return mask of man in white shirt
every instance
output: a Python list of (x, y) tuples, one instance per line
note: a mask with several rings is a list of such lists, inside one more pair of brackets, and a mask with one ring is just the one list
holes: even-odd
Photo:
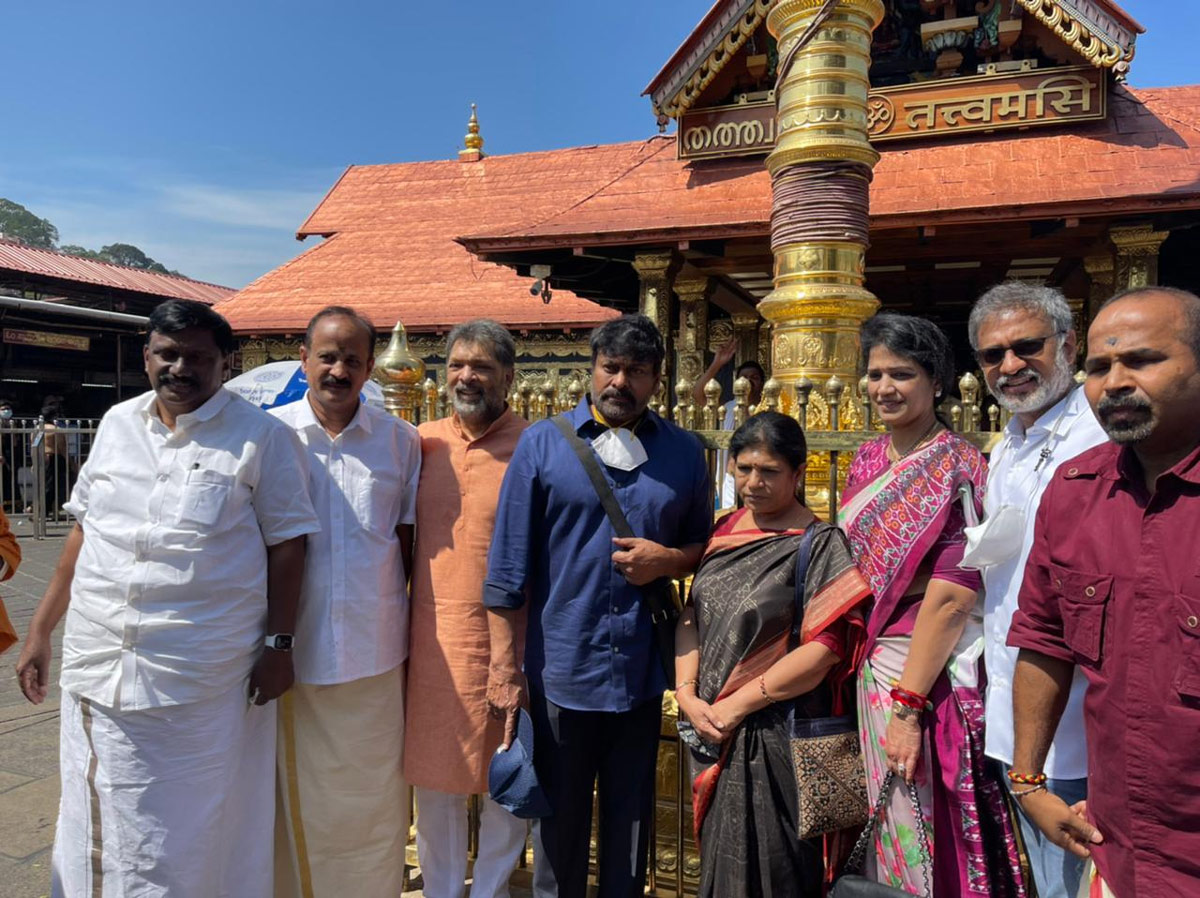
[(47, 697), (51, 632), (64, 614), (60, 755), (62, 794), (52, 865), (52, 895), (199, 898), (226, 895), (266, 898), (271, 895), (274, 803), (275, 705), (267, 703), (288, 691), (293, 679), (291, 645), (307, 536), (320, 527), (304, 489), (305, 459), (293, 434), (272, 417), (220, 387), (235, 343), (228, 322), (201, 302), (171, 300), (154, 309), (144, 356), (152, 391), (117, 405), (105, 415), (67, 507), (77, 520), (33, 620), (17, 669), (22, 692), (36, 705)]
[(412, 560), (417, 487), (421, 464), (420, 441), (414, 426), (360, 400), (360, 393), (373, 368), (374, 326), (350, 308), (334, 306), (319, 311), (309, 323), (300, 354), (309, 389), (302, 399), (271, 412), (297, 433), (309, 456), (309, 490), (323, 529), (310, 538), (297, 626), (296, 685), (280, 705), (278, 767), (281, 801), (277, 825), (276, 894), (280, 898), (315, 896), (399, 896), (402, 887), (408, 820), (408, 801), (401, 768), (404, 721), (404, 662), (407, 657), (409, 612), (407, 582)]
[[(986, 702), (986, 754), (1010, 768), (1013, 760), (1013, 718), (1012, 685), (1018, 650), (1005, 645), (1033, 538), (1034, 519), (1042, 494), (1060, 464), (1107, 439), (1073, 377), (1077, 343), (1070, 308), (1060, 292), (1049, 287), (1013, 281), (993, 287), (977, 300), (969, 319), (969, 338), (991, 394), (1002, 407), (1013, 413), (1002, 440), (991, 454), (983, 531), (970, 540), (965, 564), (974, 560), (982, 572), (985, 590), (985, 660), (988, 679)], [(1049, 789), (1070, 804), (1086, 799), (1087, 767), (1082, 704), (1086, 682), (1078, 672), (1045, 767)], [(1040, 898), (1075, 898), (1084, 862), (1050, 842), (1022, 811), (1019, 818)], [(1016, 796), (1028, 785), (1014, 785), (1005, 780)]]

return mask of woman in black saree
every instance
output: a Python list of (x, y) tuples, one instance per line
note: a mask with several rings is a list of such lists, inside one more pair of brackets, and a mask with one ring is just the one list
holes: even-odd
[[(821, 842), (798, 838), (797, 785), (791, 756), (789, 715), (822, 718), (849, 711), (843, 700), (863, 641), (862, 605), (870, 594), (839, 529), (818, 520), (796, 497), (807, 453), (803, 432), (795, 420), (773, 411), (751, 417), (732, 437), (729, 453), (737, 490), (745, 506), (717, 523), (693, 582), (690, 603), (678, 621), (676, 666), (681, 738), (691, 750), (695, 828), (701, 856), (700, 898), (804, 898), (821, 895), (824, 868)], [(803, 585), (796, 589), (796, 560), (807, 531), (811, 553)]]

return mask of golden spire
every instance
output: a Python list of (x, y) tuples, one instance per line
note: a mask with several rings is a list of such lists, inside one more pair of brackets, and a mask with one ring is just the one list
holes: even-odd
[(471, 116), (468, 121), (467, 132), (464, 139), (465, 149), (459, 151), (460, 160), (469, 161), (477, 161), (482, 158), (483, 154), (482, 150), (484, 141), (480, 133), (480, 128), (476, 110), (476, 104), (471, 103)]

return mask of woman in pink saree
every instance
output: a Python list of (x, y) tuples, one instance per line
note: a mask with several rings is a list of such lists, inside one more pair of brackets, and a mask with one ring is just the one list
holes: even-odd
[(923, 896), (929, 883), (936, 898), (1021, 896), (1025, 894), (1013, 830), (997, 775), (985, 767), (983, 732), (982, 616), (977, 572), (961, 570), (966, 508), (981, 509), (987, 464), (977, 448), (952, 432), (936, 417), (936, 404), (952, 389), (953, 352), (945, 335), (931, 322), (910, 316), (879, 314), (862, 327), (870, 400), (890, 432), (861, 446), (851, 466), (839, 520), (849, 539), (855, 560), (876, 597), (867, 625), (866, 659), (858, 672), (858, 707), (870, 799), (873, 804), (888, 770), (916, 784), (933, 858), (924, 859), (917, 836), (917, 819), (905, 789), (893, 789), (885, 818), (875, 830), (875, 849), (866, 869), (877, 881)]

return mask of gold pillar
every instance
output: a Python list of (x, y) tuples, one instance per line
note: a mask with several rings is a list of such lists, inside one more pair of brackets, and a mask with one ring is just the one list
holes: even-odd
[(633, 266), (639, 277), (639, 311), (648, 317), (656, 324), (668, 349), (663, 365), (662, 380), (667, 387), (667, 396), (672, 395), (673, 377), (673, 361), (670, 351), (672, 333), (671, 320), (671, 301), (674, 278), (681, 264), (681, 259), (673, 250), (656, 253), (639, 254), (634, 258)]
[[(866, 241), (822, 239), (818, 241), (781, 243), (777, 235), (772, 244), (775, 258), (775, 289), (759, 305), (759, 313), (772, 324), (771, 373), (783, 386), (781, 404), (784, 411), (795, 411), (795, 382), (806, 377), (819, 388), (834, 375), (850, 386), (858, 383), (859, 326), (878, 309), (878, 300), (863, 287)], [(777, 144), (765, 162), (775, 181), (783, 170), (817, 163), (848, 162), (872, 168), (880, 157), (867, 141), (867, 101), (872, 31), (885, 14), (882, 0), (840, 0), (807, 45), (798, 51), (777, 92)], [(779, 0), (768, 15), (767, 26), (778, 42), (780, 59), (785, 58), (819, 13), (824, 0)], [(829, 426), (826, 402), (809, 404), (807, 426)], [(858, 407), (850, 387), (844, 397), (841, 408), (847, 412)], [(858, 427), (860, 415), (842, 414), (841, 428)], [(772, 214), (773, 232), (778, 235), (778, 214)]]
[(1135, 225), (1109, 228), (1109, 237), (1116, 248), (1115, 287), (1117, 291), (1154, 285), (1158, 284), (1158, 258), (1160, 247), (1169, 235), (1169, 231), (1155, 231), (1149, 222)]
[(1103, 304), (1114, 292), (1115, 263), (1113, 254), (1109, 252), (1088, 256), (1083, 259), (1084, 267), (1089, 279), (1089, 294), (1083, 314), (1083, 326), (1077, 333), (1079, 347), (1078, 356), (1081, 360), (1086, 357), (1087, 345), (1087, 329)]
[(393, 330), (390, 341), (385, 351), (377, 358), (372, 377), (382, 385), (385, 409), (390, 413), (412, 423), (417, 423), (422, 394), (421, 384), (425, 377), (426, 366), (424, 362), (409, 349), (406, 331), (402, 323), (398, 321)]
[(704, 371), (706, 366), (704, 351), (708, 341), (708, 299), (711, 292), (712, 283), (708, 277), (679, 279), (675, 282), (674, 289), (679, 301), (679, 325), (675, 351), (676, 378), (694, 384)]

